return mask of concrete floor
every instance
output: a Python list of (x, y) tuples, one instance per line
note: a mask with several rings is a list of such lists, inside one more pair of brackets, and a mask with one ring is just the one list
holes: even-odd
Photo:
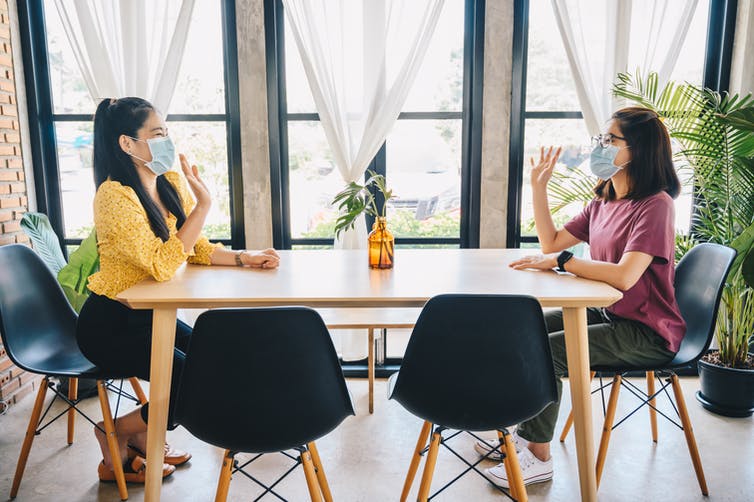
[[(708, 413), (693, 398), (699, 382), (694, 378), (683, 378), (682, 382), (711, 494), (709, 498), (701, 496), (681, 431), (661, 418), (658, 445), (651, 443), (647, 414), (643, 410), (614, 431), (599, 496), (602, 501), (754, 501), (754, 422), (752, 418), (728, 419)], [(366, 380), (349, 380), (348, 384), (354, 397), (357, 415), (348, 419), (336, 430), (317, 443), (335, 500), (353, 502), (398, 500), (405, 473), (421, 423), (398, 404), (385, 399), (385, 381), (377, 381), (374, 416), (367, 413)], [(65, 422), (61, 420), (38, 436), (34, 443), (17, 501), (117, 501), (116, 485), (98, 483), (96, 468), (101, 458), (89, 425), (80, 418), (74, 445), (67, 446), (65, 440)], [(163, 483), (162, 501), (213, 501), (222, 452), (191, 437), (187, 431), (180, 429), (168, 434), (170, 442), (193, 453), (195, 458)], [(574, 501), (579, 499), (577, 471), (572, 434), (564, 444), (554, 443), (555, 476), (552, 482), (530, 486), (528, 493), (532, 501)], [(0, 500), (6, 500), (33, 400), (31, 396), (0, 418)], [(446, 501), (507, 500), (476, 475), (468, 474), (434, 500)], [(433, 483), (434, 489), (453, 478), (462, 466), (447, 450), (441, 450)], [(303, 474), (299, 468), (279, 486), (279, 492), (292, 501), (308, 500)], [(237, 474), (231, 484), (229, 501), (251, 500), (260, 492), (250, 481)], [(269, 480), (290, 461), (279, 455), (263, 457), (254, 472), (261, 480)], [(458, 449), (469, 458), (476, 458), (470, 442), (460, 437), (454, 441)], [(129, 485), (130, 501), (143, 501), (143, 486)], [(97, 399), (88, 399), (82, 406), (95, 417), (100, 415)], [(619, 408), (627, 411), (635, 399), (624, 391)], [(599, 399), (595, 397), (595, 425), (599, 430), (601, 423)], [(564, 406), (561, 412), (560, 425), (569, 406)], [(411, 497), (415, 496), (418, 485), (416, 481)]]

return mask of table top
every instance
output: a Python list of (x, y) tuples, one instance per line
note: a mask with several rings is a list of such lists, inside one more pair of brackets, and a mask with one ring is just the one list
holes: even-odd
[(396, 249), (394, 269), (374, 270), (368, 267), (366, 250), (294, 250), (280, 251), (281, 260), (279, 269), (269, 270), (224, 266), (183, 265), (171, 280), (162, 283), (147, 279), (117, 295), (120, 301), (135, 309), (172, 308), (207, 308), (249, 306), (305, 305), (315, 307), (421, 307), (430, 297), (444, 293), (493, 294), (517, 294), (535, 296), (544, 307), (602, 307), (611, 305), (622, 297), (621, 292), (606, 284), (552, 271), (514, 270), (507, 266), (512, 260), (533, 252), (526, 249)]

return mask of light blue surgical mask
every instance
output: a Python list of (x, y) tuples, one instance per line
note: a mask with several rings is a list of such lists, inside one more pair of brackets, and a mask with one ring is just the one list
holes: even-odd
[(603, 180), (608, 180), (614, 176), (619, 170), (623, 169), (624, 164), (620, 166), (615, 165), (614, 161), (621, 148), (611, 145), (604, 146), (597, 144), (593, 149), (590, 155), (590, 169), (593, 174)]
[(138, 141), (142, 141), (146, 142), (150, 151), (152, 157), (152, 161), (147, 161), (127, 151), (127, 154), (144, 162), (145, 166), (158, 176), (163, 174), (169, 171), (175, 161), (175, 147), (170, 136), (163, 136), (144, 140), (137, 138), (130, 138)]

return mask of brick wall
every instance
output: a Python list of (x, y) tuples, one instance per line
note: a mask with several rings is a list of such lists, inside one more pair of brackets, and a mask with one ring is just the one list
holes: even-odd
[[(13, 64), (8, 5), (6, 0), (0, 0), (0, 246), (15, 243), (28, 244), (29, 240), (20, 227), (20, 220), (27, 207), (27, 187), (22, 162), (15, 78)], [(8, 405), (13, 405), (35, 389), (39, 381), (39, 377), (25, 372), (15, 367), (9, 359), (4, 348), (0, 342), (0, 414), (4, 411)]]

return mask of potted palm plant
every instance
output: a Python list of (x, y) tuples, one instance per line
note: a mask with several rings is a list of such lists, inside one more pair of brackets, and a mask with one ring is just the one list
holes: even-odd
[[(690, 168), (695, 200), (691, 234), (677, 238), (679, 256), (697, 242), (713, 242), (733, 247), (738, 254), (727, 280), (721, 303), (716, 332), (718, 350), (709, 352), (699, 363), (700, 390), (696, 395), (704, 407), (714, 412), (729, 416), (750, 416), (754, 410), (754, 357), (749, 352), (749, 343), (754, 333), (754, 99), (749, 95), (744, 97), (722, 94), (691, 84), (678, 85), (672, 82), (659, 90), (657, 74), (651, 72), (645, 80), (638, 72), (633, 76), (627, 73), (619, 74), (613, 89), (614, 94), (638, 105), (652, 109), (663, 119), (672, 139), (680, 145), (675, 161)], [(561, 174), (553, 188), (554, 211), (574, 201), (591, 199), (590, 183)]]
[[(394, 197), (392, 190), (387, 188), (384, 176), (377, 174), (373, 171), (367, 170), (367, 180), (362, 184), (351, 182), (333, 198), (333, 205), (337, 205), (339, 212), (335, 225), (335, 236), (337, 237), (342, 231), (353, 227), (358, 217), (364, 213), (374, 216), (375, 220), (372, 230), (368, 237), (368, 255), (370, 268), (383, 269), (389, 269), (393, 267), (394, 257), (394, 236), (387, 228), (386, 207), (388, 201)], [(382, 194), (382, 203), (379, 209), (376, 195), (377, 191)]]

